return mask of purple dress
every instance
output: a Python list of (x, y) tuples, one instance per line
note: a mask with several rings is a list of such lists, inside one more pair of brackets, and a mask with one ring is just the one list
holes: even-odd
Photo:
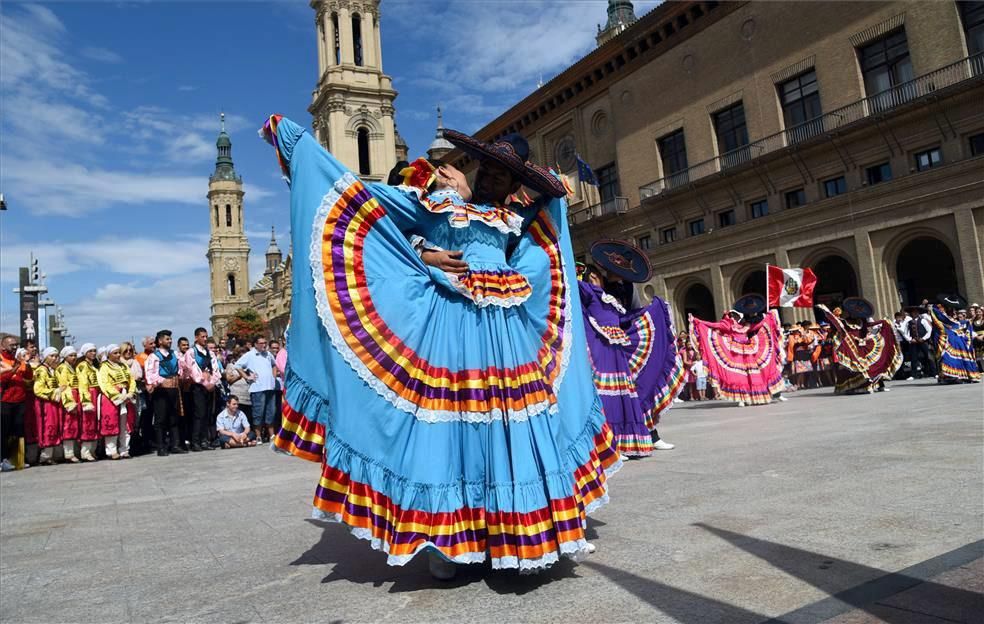
[(652, 433), (663, 411), (667, 410), (683, 386), (684, 370), (675, 348), (673, 326), (667, 303), (657, 297), (646, 307), (628, 313), (617, 299), (599, 287), (579, 281), (579, 288), (585, 320), (585, 331), (594, 374), (594, 382), (601, 399), (607, 422), (613, 431), (619, 453), (629, 457), (649, 456), (653, 451)]

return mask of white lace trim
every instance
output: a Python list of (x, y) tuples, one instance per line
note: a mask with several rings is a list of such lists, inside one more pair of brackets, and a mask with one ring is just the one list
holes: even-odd
[(602, 290), (601, 301), (608, 304), (614, 308), (619, 314), (627, 314), (625, 309), (617, 298), (607, 292), (603, 291)]
[(449, 281), (456, 290), (458, 292), (471, 301), (478, 307), (482, 308), (492, 305), (507, 308), (518, 306), (526, 302), (532, 293), (532, 286), (530, 286), (531, 293), (523, 295), (515, 295), (504, 298), (496, 297), (477, 296), (463, 283), (459, 275), (449, 273), (445, 273)]
[(604, 338), (611, 344), (616, 345), (623, 345), (627, 346), (631, 344), (627, 337), (622, 339), (614, 339), (607, 334), (602, 326), (592, 316), (588, 316), (589, 323)]
[[(418, 420), (429, 423), (462, 421), (483, 424), (501, 420), (524, 421), (545, 411), (553, 415), (558, 409), (556, 402), (552, 403), (549, 399), (528, 405), (522, 410), (508, 410), (494, 409), (487, 412), (468, 412), (425, 409), (399, 395), (379, 380), (351, 350), (344, 340), (331, 312), (327, 297), (322, 260), (322, 244), (326, 218), (346, 189), (359, 181), (348, 171), (335, 183), (333, 188), (324, 196), (314, 219), (309, 261), (311, 267), (317, 312), (335, 350), (369, 387), (395, 407), (414, 416)], [(554, 386), (556, 392), (563, 375), (563, 368)], [(566, 369), (566, 358), (563, 365)]]
[[(523, 221), (521, 216), (510, 211), (505, 212), (506, 221), (496, 214), (492, 220), (483, 219), (480, 215), (484, 213), (476, 208), (474, 204), (466, 203), (473, 208), (475, 212), (459, 211), (455, 209), (464, 207), (460, 205), (451, 204), (443, 207), (439, 210), (434, 210), (431, 206), (441, 203), (429, 197), (442, 195), (461, 197), (457, 192), (444, 189), (428, 193), (425, 189), (401, 184), (397, 188), (407, 193), (411, 193), (416, 196), (419, 203), (428, 211), (435, 214), (449, 213), (448, 220), (451, 227), (459, 229), (468, 227), (473, 220), (499, 231), (504, 234), (521, 235), (521, 229)], [(469, 219), (463, 223), (455, 221), (455, 217), (463, 213)]]

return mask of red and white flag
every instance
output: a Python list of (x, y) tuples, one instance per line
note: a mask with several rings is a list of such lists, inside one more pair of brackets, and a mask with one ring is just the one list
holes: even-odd
[(811, 268), (791, 268), (785, 269), (767, 264), (767, 294), (769, 307), (813, 307), (813, 294), (817, 279)]

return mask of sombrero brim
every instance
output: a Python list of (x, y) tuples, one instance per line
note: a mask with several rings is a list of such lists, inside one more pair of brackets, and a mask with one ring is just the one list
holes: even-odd
[(941, 293), (936, 297), (939, 304), (958, 310), (967, 308), (967, 300), (958, 293)]
[(594, 242), (590, 249), (591, 256), (600, 267), (630, 282), (641, 283), (650, 280), (652, 276), (652, 268), (648, 258), (640, 249), (625, 241), (619, 240), (605, 239)]
[(558, 198), (566, 195), (566, 190), (560, 180), (548, 170), (528, 161), (524, 161), (512, 150), (500, 149), (491, 144), (476, 139), (463, 133), (449, 129), (444, 129), (444, 137), (454, 145), (479, 160), (492, 159), (504, 166), (514, 173), (521, 183), (529, 188), (547, 195)]
[(858, 297), (845, 299), (842, 303), (841, 306), (846, 317), (863, 320), (873, 316), (874, 312), (873, 305), (865, 299)]
[(767, 309), (765, 298), (757, 294), (747, 294), (736, 300), (732, 308), (746, 316), (761, 314)]

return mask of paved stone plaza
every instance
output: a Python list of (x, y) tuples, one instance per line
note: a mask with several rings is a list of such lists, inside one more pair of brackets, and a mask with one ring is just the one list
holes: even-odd
[(939, 388), (917, 380), (892, 384), (890, 394), (837, 398), (827, 391), (796, 393), (784, 404), (740, 409), (721, 403), (676, 405), (659, 429), (678, 449), (627, 464), (611, 482), (612, 503), (592, 518), (590, 534), (599, 551), (577, 566), (567, 561), (536, 577), (472, 567), (446, 586), (430, 579), (423, 556), (403, 568), (387, 568), (383, 558), (338, 526), (305, 521), (319, 466), (259, 448), (30, 470), (0, 477), (0, 620), (4, 622), (497, 622), (765, 622), (984, 622), (984, 465), (984, 385)]

